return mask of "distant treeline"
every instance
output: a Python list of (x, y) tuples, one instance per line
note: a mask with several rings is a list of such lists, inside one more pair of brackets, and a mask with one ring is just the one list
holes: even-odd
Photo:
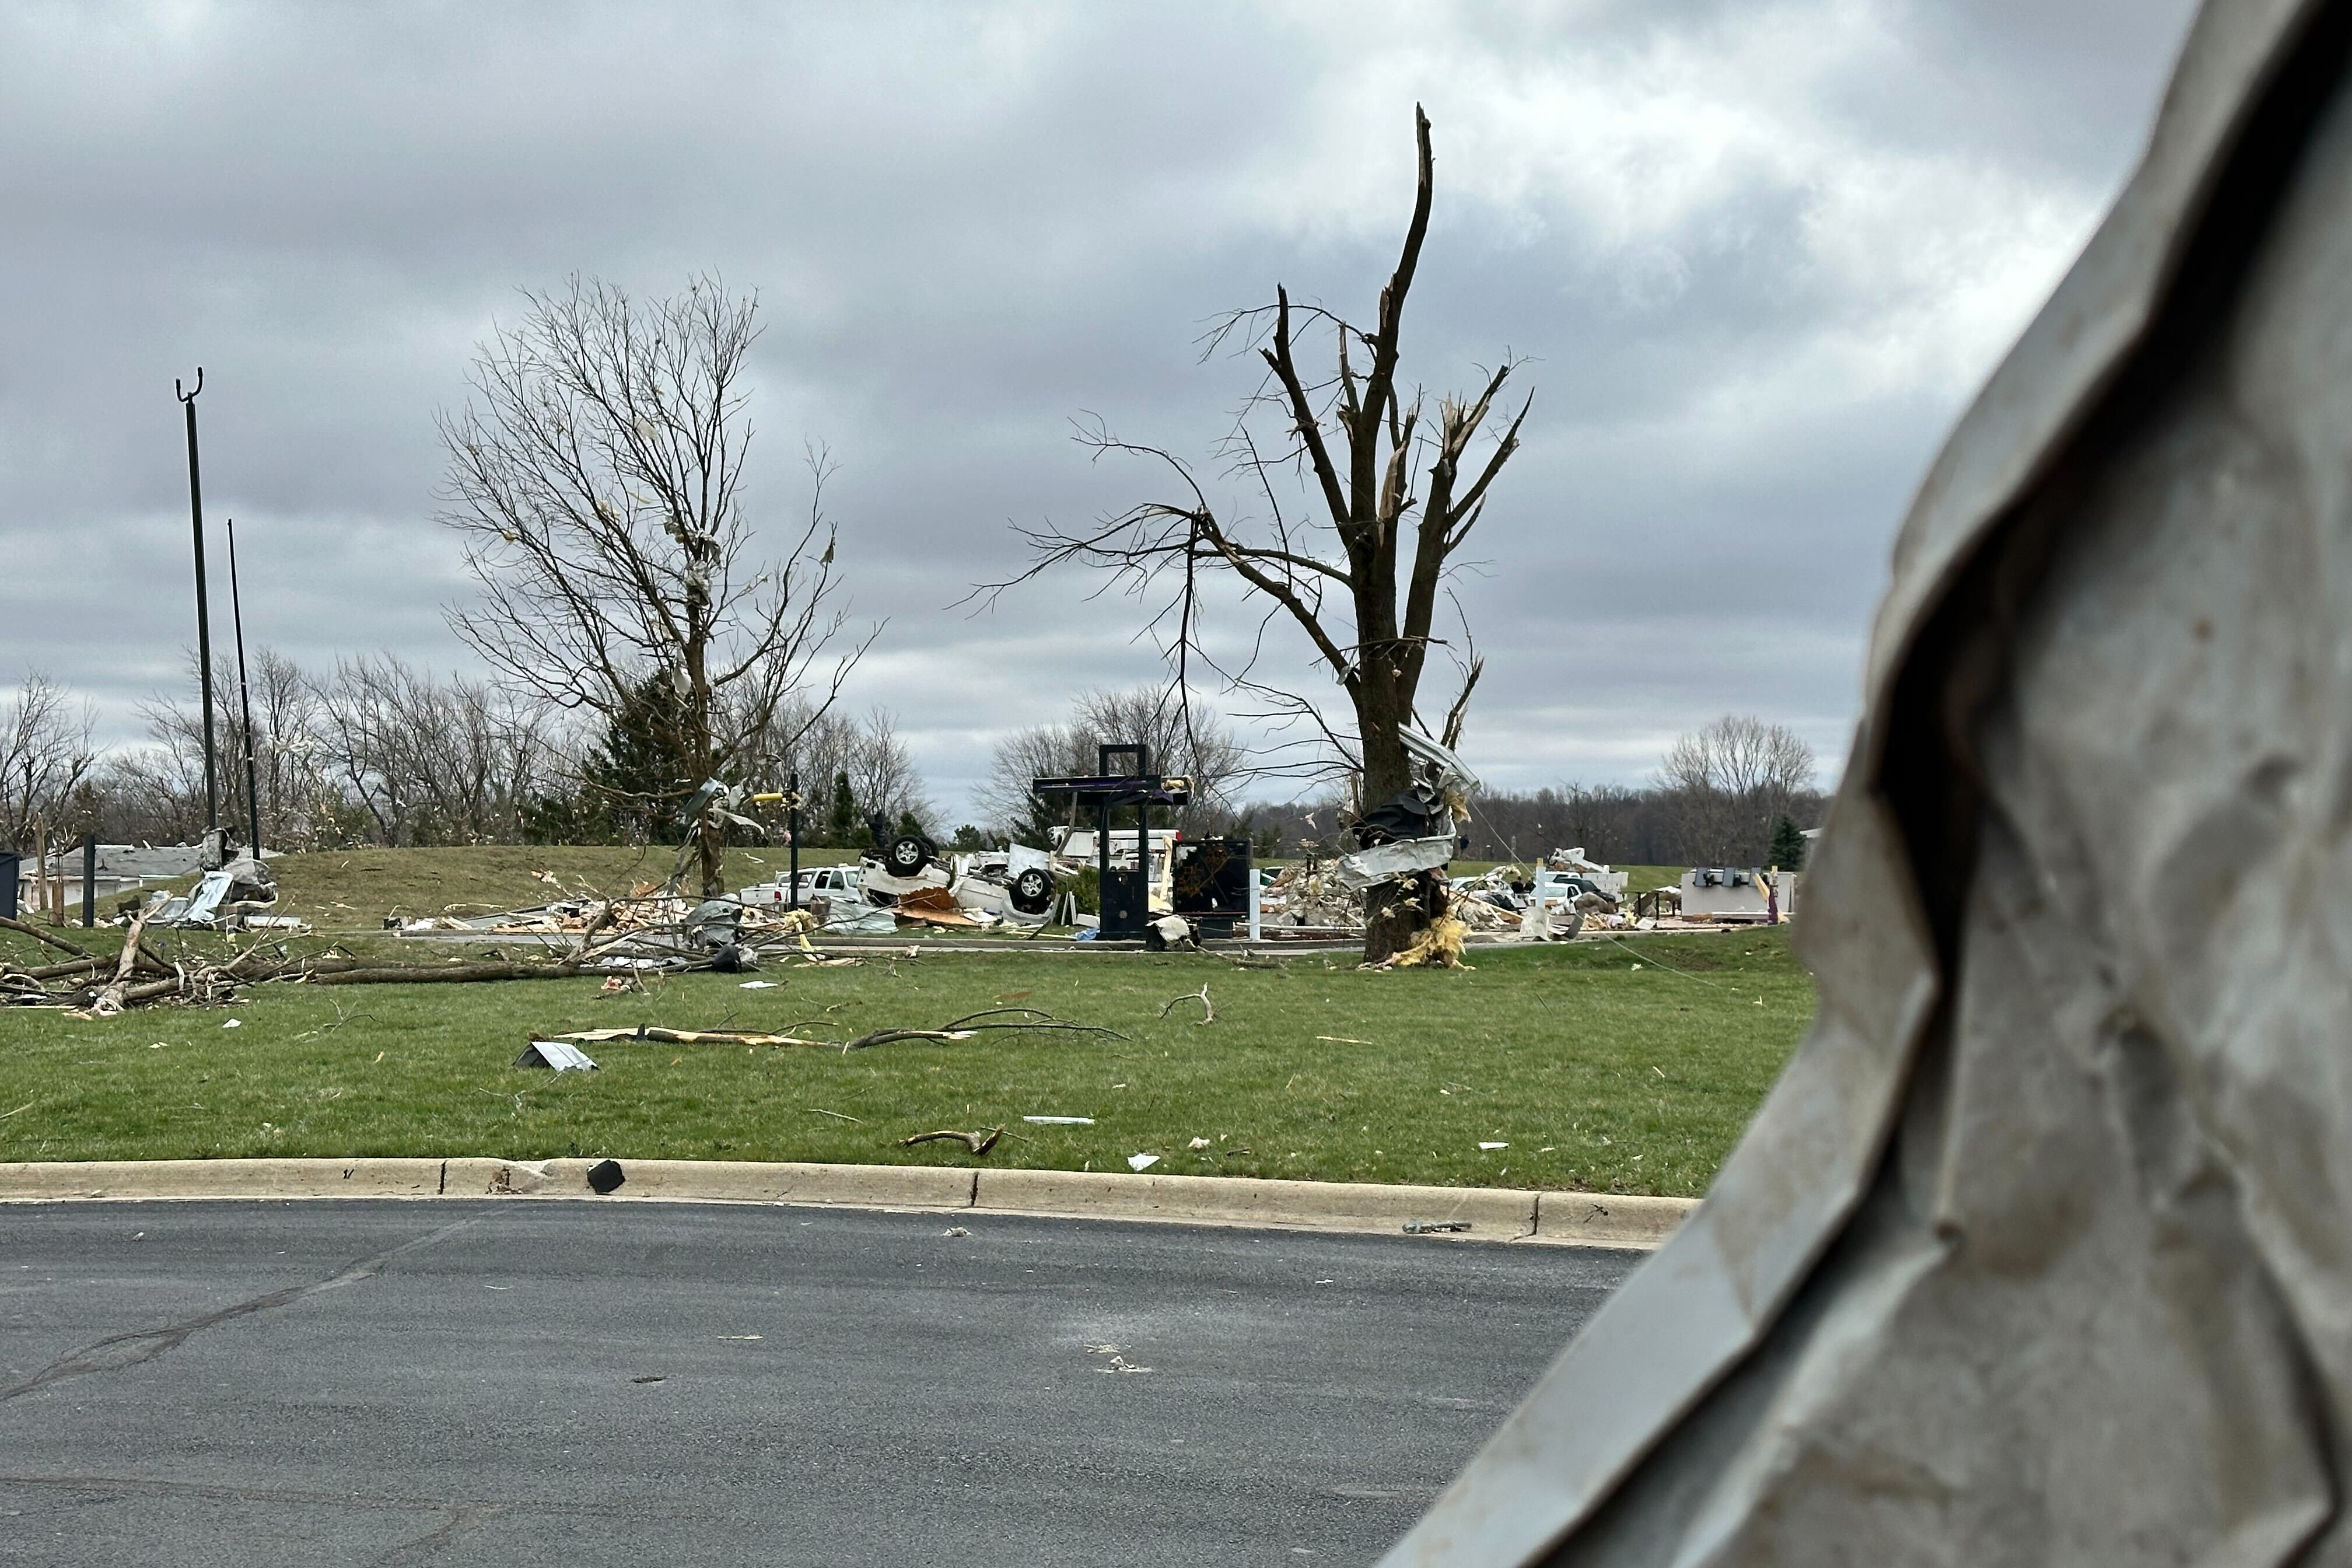
[[(266, 843), (283, 849), (530, 842), (676, 842), (678, 826), (659, 805), (677, 794), (676, 766), (618, 723), (593, 725), (464, 678), (437, 678), (388, 655), (340, 660), (331, 670), (309, 671), (266, 647), (253, 662), (253, 756)], [(1225, 725), (1183, 716), (1161, 689), (1083, 694), (1065, 723), (1016, 732), (997, 744), (974, 824), (940, 821), (888, 712), (785, 711), (748, 752), (756, 782), (772, 788), (797, 771), (806, 800), (801, 839), (811, 846), (863, 846), (870, 816), (968, 847), (1013, 838), (1040, 843), (1072, 810), (1028, 795), (1031, 776), (1090, 771), (1097, 741), (1133, 737), (1194, 780), (1195, 804), (1174, 820), (1189, 836), (1245, 836), (1262, 858), (1339, 851), (1352, 810), (1343, 796), (1277, 805), (1246, 802), (1249, 756)], [(1562, 784), (1525, 795), (1482, 793), (1469, 800), (1467, 858), (1521, 861), (1570, 847), (1604, 862), (1644, 865), (1773, 864), (1776, 827), (1817, 826), (1824, 807), (1809, 748), (1783, 727), (1729, 716), (1676, 741), (1648, 786)], [(147, 744), (102, 755), (91, 747), (92, 714), (68, 692), (37, 674), (0, 700), (0, 847), (29, 847), (37, 826), (56, 841), (94, 831), (108, 842), (191, 842), (205, 824), (202, 725), (193, 693), (149, 701)], [(232, 665), (215, 670), (217, 777), (222, 821), (240, 841), (247, 820), (245, 730)]]
[[(1528, 794), (1482, 794), (1472, 800), (1465, 858), (1528, 861), (1555, 849), (1580, 847), (1595, 861), (1629, 865), (1763, 865), (1772, 863), (1775, 829), (1784, 816), (1802, 829), (1818, 826), (1828, 797), (1811, 788), (1738, 796), (1659, 785), (1640, 788), (1569, 784)], [(1341, 803), (1328, 801), (1255, 806), (1245, 813), (1244, 830), (1261, 844), (1278, 843), (1280, 854), (1296, 855), (1332, 848), (1348, 814)]]
[[(439, 678), (388, 654), (339, 660), (332, 669), (305, 670), (271, 648), (261, 648), (251, 668), (252, 770), (266, 844), (285, 850), (505, 843), (676, 842), (678, 825), (662, 805), (683, 793), (676, 764), (615, 723), (598, 724), (463, 677)], [(29, 847), (39, 830), (55, 842), (94, 831), (104, 842), (194, 842), (207, 822), (204, 731), (192, 668), (184, 695), (158, 696), (142, 706), (148, 742), (102, 754), (93, 747), (90, 709), (37, 672), (0, 700), (0, 847)], [(799, 773), (808, 802), (802, 840), (812, 845), (865, 842), (869, 815), (897, 823), (929, 815), (911, 758), (887, 711), (786, 710), (753, 742), (754, 768), (763, 784)], [(215, 672), (215, 785), (221, 822), (236, 842), (248, 837), (247, 735), (234, 664), (224, 659)]]

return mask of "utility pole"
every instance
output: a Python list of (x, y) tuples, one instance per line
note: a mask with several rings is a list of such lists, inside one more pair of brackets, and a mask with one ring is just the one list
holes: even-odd
[(262, 846), (258, 802), (255, 743), (244, 641), (242, 635), (241, 605), (234, 533), (234, 519), (226, 519), (226, 535), (232, 593), (233, 621), (237, 661), (245, 766), (247, 783), (250, 853), (258, 864)]
[(184, 410), (191, 494), (195, 593), (203, 719), (207, 830), (205, 850), (207, 869), (217, 868), (219, 851), (219, 825), (207, 595), (195, 398), (202, 393), (204, 372), (199, 365), (194, 390), (183, 393), (179, 378), (174, 379), (174, 391)]

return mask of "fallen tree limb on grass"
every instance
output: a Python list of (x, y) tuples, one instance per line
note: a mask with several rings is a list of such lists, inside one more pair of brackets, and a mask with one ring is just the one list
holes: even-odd
[(1003, 1136), (1003, 1128), (991, 1127), (971, 1131), (942, 1130), (919, 1133), (898, 1141), (898, 1147), (909, 1147), (931, 1142), (949, 1141), (961, 1142), (975, 1155), (986, 1154)]
[(90, 959), (96, 956), (84, 948), (28, 923), (9, 917), (0, 917), (0, 929), (14, 931), (67, 952), (79, 958)]
[[(96, 973), (120, 960), (107, 957), (93, 957), (30, 969), (0, 968), (0, 973), (11, 981), (28, 981), (39, 983), (87, 973)], [(142, 949), (138, 952), (136, 963), (139, 970), (153, 974), (170, 974), (175, 972)]]
[(905, 1040), (950, 1042), (968, 1039), (982, 1030), (995, 1029), (1098, 1033), (1123, 1039), (1127, 1037), (1105, 1026), (1063, 1021), (1034, 1008), (993, 1008), (955, 1019), (939, 1028), (895, 1028), (877, 1030), (845, 1042), (749, 1030), (691, 1030), (644, 1026), (541, 1034), (534, 1037), (572, 1042), (594, 1043), (632, 1040), (663, 1043), (822, 1047), (843, 1052)]
[(724, 1044), (751, 1046), (807, 1046), (837, 1048), (839, 1043), (758, 1031), (676, 1029), (651, 1026), (638, 1026), (535, 1036), (567, 1042), (599, 1042), (628, 1040), (677, 1044)]
[(1203, 1008), (1204, 1017), (1195, 1021), (1196, 1026), (1214, 1023), (1213, 1006), (1209, 997), (1207, 986), (1205, 983), (1197, 993), (1187, 993), (1173, 998), (1161, 1008), (1159, 1016), (1164, 1020), (1174, 1007), (1187, 1002), (1199, 1002)]
[(985, 1010), (953, 1020), (935, 1029), (880, 1029), (838, 1046), (844, 1052), (906, 1040), (961, 1041), (982, 1030), (997, 1029), (1099, 1033), (1124, 1040), (1126, 1037), (1105, 1026), (1058, 1020), (1039, 1009), (1010, 1007)]
[(374, 984), (422, 984), (562, 978), (576, 978), (583, 972), (574, 963), (539, 964), (506, 962), (477, 962), (438, 965), (405, 965), (306, 967), (259, 977), (270, 979), (298, 979), (310, 984), (324, 985)]

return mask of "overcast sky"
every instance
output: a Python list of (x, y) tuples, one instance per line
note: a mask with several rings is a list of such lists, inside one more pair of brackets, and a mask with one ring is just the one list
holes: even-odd
[[(762, 297), (754, 405), (758, 514), (785, 524), (805, 503), (803, 442), (828, 445), (854, 611), (889, 624), (850, 692), (895, 710), (950, 824), (1003, 731), (1057, 718), (1077, 689), (1152, 675), (1129, 608), (1076, 574), (1029, 586), (976, 619), (949, 604), (1021, 563), (1011, 523), (1076, 520), (1158, 493), (1149, 472), (1092, 464), (1069, 437), (1078, 416), (1203, 458), (1256, 380), (1246, 361), (1199, 358), (1193, 340), (1215, 312), (1270, 298), (1275, 283), (1368, 320), (1411, 205), (1412, 104), (1434, 122), (1437, 206), (1405, 331), (1405, 374), (1434, 392), (1463, 385), (1506, 350), (1525, 356), (1536, 409), (1481, 530), (1486, 569), (1461, 584), (1488, 662), (1465, 750), (1494, 786), (1643, 779), (1674, 733), (1730, 710), (1789, 723), (1815, 744), (1832, 783), (1856, 714), (1863, 638), (1900, 514), (1944, 430), (2068, 264), (2131, 168), (2191, 7), (2188, 0), (1562, 0), (1549, 5), (1241, 5), (94, 6), (15, 0), (0, 12), (0, 680), (36, 664), (94, 699), (108, 742), (137, 741), (136, 700), (173, 679), (193, 634), (184, 447), (172, 382), (202, 365), (206, 516), (238, 521), (249, 634), (310, 665), (383, 647), (445, 671), (462, 663), (441, 606), (467, 594), (456, 536), (433, 521), (437, 411), (461, 404), (471, 347), (531, 289), (582, 272), (659, 294), (705, 268)], [(1303, 647), (1276, 658), (1310, 680)]]

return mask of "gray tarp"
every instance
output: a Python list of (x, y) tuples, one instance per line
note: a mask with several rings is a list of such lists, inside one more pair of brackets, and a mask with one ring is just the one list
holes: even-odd
[(1799, 941), (1822, 988), (1817, 1023), (1697, 1215), (1611, 1301), (1387, 1563), (1392, 1568), (1479, 1564), (2352, 1563), (2343, 1504), (2352, 1474), (2352, 2), (2213, 0), (2193, 29), (2143, 165), (2088, 249), (1953, 435), (1907, 520), (1871, 647), (1865, 716), (1813, 866)]

